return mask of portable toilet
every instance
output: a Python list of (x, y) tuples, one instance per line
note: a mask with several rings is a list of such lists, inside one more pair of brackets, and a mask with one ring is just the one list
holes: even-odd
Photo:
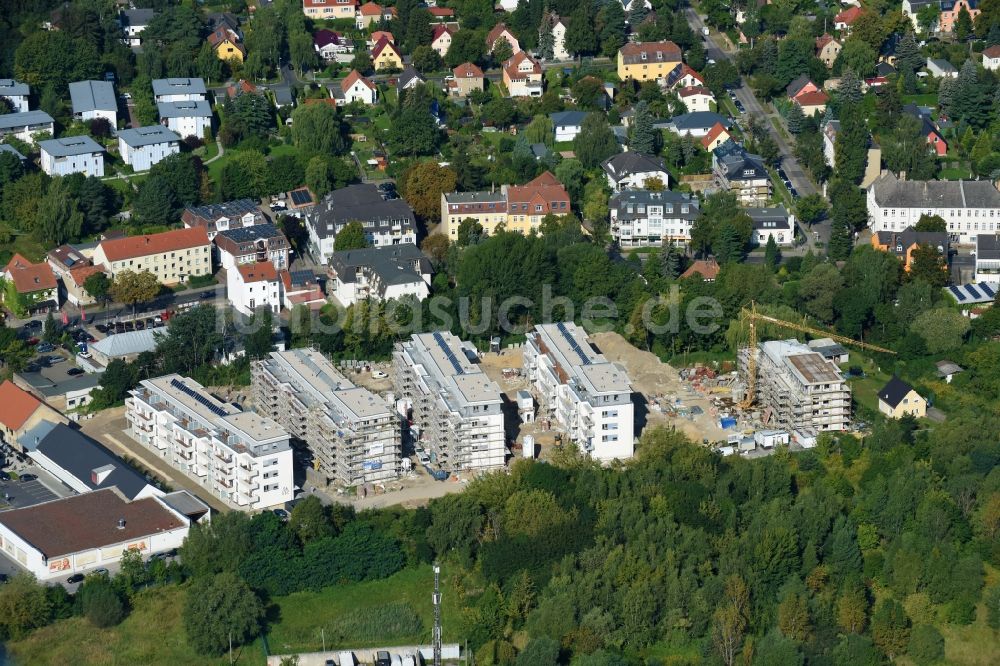
[(533, 423), (535, 419), (535, 408), (534, 401), (530, 393), (526, 390), (521, 389), (517, 393), (517, 401), (519, 417), (523, 423)]

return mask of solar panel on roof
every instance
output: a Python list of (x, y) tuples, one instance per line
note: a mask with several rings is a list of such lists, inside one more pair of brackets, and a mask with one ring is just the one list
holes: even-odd
[(301, 190), (295, 190), (290, 193), (293, 203), (297, 205), (301, 205), (306, 204), (311, 202), (311, 197), (307, 191)]
[(176, 379), (171, 379), (171, 386), (186, 394), (218, 416), (228, 416), (227, 412), (206, 397), (195, 391), (182, 382)]
[(590, 361), (589, 357), (583, 350), (572, 335), (570, 333), (563, 322), (557, 322), (557, 327), (573, 350), (573, 351), (577, 353), (581, 361), (582, 365), (589, 365), (591, 361)]
[(995, 292), (988, 284), (984, 283), (979, 283), (978, 287), (990, 298), (995, 298), (996, 296)]
[(949, 286), (948, 288), (959, 302), (966, 300), (966, 296), (955, 286)]
[(974, 285), (970, 284), (964, 285), (964, 287), (968, 293), (969, 293), (977, 300), (981, 298), (981, 296), (974, 286)]
[(313, 271), (303, 270), (290, 271), (290, 276), (292, 280), (293, 284), (302, 284), (315, 278)]
[(440, 333), (436, 331), (432, 333), (435, 340), (449, 361), (451, 363), (456, 374), (460, 375), (464, 374), (464, 370), (457, 358), (445, 341)]

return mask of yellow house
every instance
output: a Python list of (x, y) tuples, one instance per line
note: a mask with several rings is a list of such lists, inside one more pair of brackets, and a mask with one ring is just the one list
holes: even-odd
[(246, 55), (246, 50), (237, 34), (232, 30), (224, 26), (221, 26), (210, 34), (207, 38), (220, 60), (226, 60), (235, 59), (242, 62)]
[(499, 226), (507, 222), (507, 199), (505, 194), (499, 191), (483, 192), (464, 192), (442, 193), (441, 200), (442, 229), (451, 241), (457, 241), (458, 229), (462, 221), (468, 218), (473, 219), (483, 227), (484, 233), (488, 236), (495, 235)]
[(641, 81), (665, 78), (682, 62), (682, 53), (680, 47), (671, 41), (628, 43), (619, 50), (617, 58), (617, 72), (620, 79), (624, 80), (630, 78)]
[(371, 54), (373, 66), (376, 71), (388, 70), (393, 69), (398, 70), (402, 70), (403, 66), (402, 56), (398, 49), (386, 38), (382, 38), (374, 46)]
[(897, 377), (893, 377), (878, 393), (879, 403), (879, 411), (890, 418), (897, 419), (909, 415), (919, 418), (926, 416), (926, 400), (921, 396), (907, 383)]

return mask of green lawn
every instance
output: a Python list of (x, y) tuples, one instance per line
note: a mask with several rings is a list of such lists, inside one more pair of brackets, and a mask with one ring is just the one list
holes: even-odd
[[(18, 664), (87, 664), (93, 666), (136, 664), (172, 666), (176, 664), (185, 664), (193, 666), (221, 666), (230, 662), (228, 656), (216, 659), (199, 656), (188, 647), (184, 633), (182, 621), (183, 603), (187, 588), (173, 586), (146, 591), (138, 596), (132, 614), (120, 625), (111, 629), (98, 629), (85, 619), (76, 617), (58, 622), (35, 632), (26, 639), (6, 644), (8, 651)], [(258, 666), (265, 663), (263, 649), (258, 642), (238, 652), (234, 651), (234, 659), (237, 664)]]
[[(207, 172), (214, 183), (218, 184), (221, 177), (221, 173), (225, 165), (237, 151), (233, 149), (227, 149), (222, 157), (207, 165)], [(268, 156), (274, 158), (283, 155), (295, 154), (298, 150), (295, 146), (288, 144), (283, 144), (276, 146), (272, 146), (269, 151)]]
[(35, 240), (30, 234), (22, 233), (14, 235), (13, 241), (7, 245), (0, 246), (0, 266), (5, 266), (16, 251), (31, 261), (40, 261), (44, 259), (47, 249), (44, 245)]
[(964, 180), (972, 178), (971, 173), (968, 168), (942, 168), (939, 173), (939, 179), (946, 180), (957, 180), (962, 179)]
[[(276, 599), (279, 619), (271, 628), (266, 638), (272, 654), (295, 652), (318, 651), (322, 646), (321, 626), (326, 628), (327, 649), (335, 649), (341, 647), (375, 647), (380, 645), (425, 643), (430, 641), (433, 619), (432, 599), (433, 574), (429, 565), (404, 570), (385, 580), (327, 588), (320, 592), (303, 592)], [(350, 645), (335, 645), (329, 638), (337, 634), (337, 623), (356, 614), (362, 609), (382, 606), (397, 602), (404, 602), (410, 605), (423, 621), (423, 632), (415, 635), (387, 635), (374, 642), (352, 641)], [(445, 642), (459, 641), (460, 599), (445, 577), (442, 583), (443, 606), (442, 610), (443, 638)]]
[(923, 94), (902, 95), (902, 104), (912, 103), (921, 106), (927, 106), (933, 108), (937, 108), (938, 97), (936, 93), (927, 93)]

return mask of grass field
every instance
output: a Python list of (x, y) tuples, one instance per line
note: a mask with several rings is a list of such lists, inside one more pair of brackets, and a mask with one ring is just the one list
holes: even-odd
[[(318, 651), (322, 648), (321, 627), (325, 629), (328, 649), (429, 642), (433, 619), (432, 600), (433, 574), (429, 565), (405, 570), (385, 580), (327, 588), (319, 592), (304, 592), (274, 599), (268, 614), (269, 625), (267, 643), (272, 654)], [(220, 666), (228, 663), (228, 655), (219, 659), (198, 656), (187, 645), (182, 620), (186, 586), (172, 586), (148, 591), (137, 596), (135, 609), (120, 626), (107, 630), (97, 629), (84, 619), (75, 617), (39, 630), (26, 639), (7, 643), (7, 649), (18, 664), (85, 664), (99, 666), (135, 664), (173, 666), (179, 664), (194, 666)], [(360, 631), (364, 628), (352, 620), (365, 612), (398, 603), (409, 605), (420, 619), (422, 630), (412, 633), (384, 633), (373, 639), (352, 641), (342, 646), (332, 639), (348, 630)], [(459, 641), (460, 597), (445, 577), (442, 582), (444, 641)], [(258, 666), (264, 663), (263, 641), (259, 639), (235, 654), (237, 664)]]
[(921, 106), (928, 106), (933, 108), (937, 106), (938, 97), (936, 93), (928, 93), (924, 94), (902, 95), (902, 104), (912, 103)]

